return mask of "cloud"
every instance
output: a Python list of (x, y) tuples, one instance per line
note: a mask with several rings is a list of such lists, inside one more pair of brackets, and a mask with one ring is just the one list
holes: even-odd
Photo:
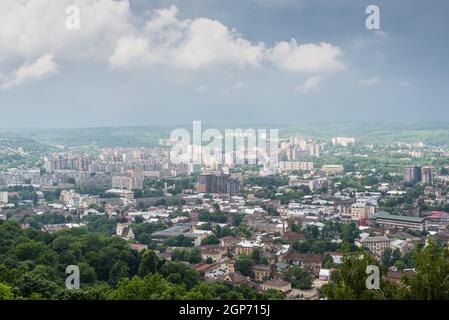
[(275, 65), (281, 69), (289, 71), (304, 72), (323, 72), (336, 71), (344, 69), (344, 64), (339, 60), (342, 56), (342, 52), (339, 48), (327, 43), (311, 44), (306, 44), (298, 45), (294, 39), (289, 42), (281, 41), (272, 48), (267, 51), (267, 58)]
[(398, 85), (403, 88), (406, 88), (411, 86), (411, 83), (408, 81), (400, 81)]
[(58, 72), (58, 68), (56, 64), (53, 60), (53, 55), (44, 55), (36, 60), (35, 62), (25, 64), (19, 68), (10, 75), (3, 76), (1, 80), (2, 80), (1, 89), (8, 89), (22, 84), (30, 81), (39, 80), (47, 77)]
[(145, 29), (135, 35), (122, 38), (118, 41), (113, 54), (108, 61), (112, 68), (123, 67), (132, 64), (142, 64), (146, 65), (163, 64), (181, 68), (197, 70), (204, 67), (218, 65), (230, 65), (259, 67), (266, 63), (270, 63), (282, 70), (297, 72), (325, 72), (342, 70), (345, 66), (340, 59), (342, 55), (340, 48), (327, 43), (315, 44), (311, 43), (299, 45), (294, 39), (289, 42), (278, 42), (274, 47), (269, 48), (262, 42), (254, 43), (244, 38), (240, 33), (216, 20), (205, 18), (198, 18), (191, 20), (181, 20), (177, 18), (178, 10), (175, 5), (165, 9), (154, 10), (153, 14), (146, 24)]
[(304, 81), (304, 83), (297, 87), (295, 90), (300, 92), (302, 94), (306, 94), (312, 91), (314, 91), (318, 90), (319, 86), (322, 81), (322, 78), (318, 76), (313, 76)]
[(237, 31), (226, 26), (218, 21), (205, 18), (199, 18), (191, 20), (178, 20), (176, 16), (179, 10), (173, 5), (169, 8), (156, 10), (141, 32), (133, 36), (123, 37), (118, 41), (113, 54), (108, 61), (112, 67), (122, 67), (132, 62), (149, 65), (156, 64), (164, 64), (189, 69), (197, 69), (212, 65), (226, 64), (259, 66), (264, 54), (264, 43), (253, 44), (242, 37)]
[[(45, 54), (50, 53), (62, 57), (66, 60), (95, 59), (102, 59), (111, 52), (117, 38), (121, 35), (133, 32), (135, 28), (132, 23), (133, 17), (130, 11), (129, 1), (97, 0), (47, 0), (31, 1), (1, 0), (0, 5), (0, 62), (5, 63), (12, 59), (35, 59)], [(66, 20), (69, 16), (64, 11), (70, 4), (80, 7), (80, 30), (69, 30), (66, 26)]]
[(239, 89), (244, 87), (246, 86), (245, 83), (239, 82), (235, 84), (233, 88), (235, 89)]
[(357, 82), (358, 85), (365, 86), (374, 86), (380, 84), (381, 80), (380, 78), (376, 77), (371, 77), (373, 78), (361, 79)]
[[(250, 41), (233, 28), (217, 20), (201, 17), (190, 19), (179, 19), (178, 8), (173, 5), (167, 8), (154, 10), (150, 16), (134, 14), (130, 8), (130, 0), (42, 0), (36, 1), (18, 0), (1, 0), (0, 5), (0, 65), (2, 70), (17, 70), (31, 66), (26, 64), (30, 61), (43, 62), (38, 60), (47, 55), (61, 63), (103, 64), (113, 69), (124, 68), (131, 66), (148, 67), (159, 65), (186, 70), (198, 70), (203, 68), (227, 66), (237, 67), (262, 68), (272, 65), (281, 70), (292, 72), (324, 73), (343, 69), (342, 52), (339, 47), (326, 43), (311, 43), (299, 44), (294, 40), (287, 42), (282, 41), (271, 47), (262, 42)], [(65, 24), (68, 17), (65, 9), (70, 5), (78, 6), (80, 10), (80, 30), (69, 30)], [(27, 76), (22, 80), (13, 80), (14, 86), (26, 82)], [(33, 76), (35, 80), (42, 79), (46, 77)]]

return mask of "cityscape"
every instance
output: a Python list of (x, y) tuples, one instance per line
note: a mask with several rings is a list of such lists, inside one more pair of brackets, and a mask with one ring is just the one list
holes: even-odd
[[(421, 1), (371, 1), (248, 0), (235, 2), (216, 0), (174, 1), (156, 0), (2, 0), (0, 6), (0, 253), (0, 300), (20, 301), (43, 300), (152, 300), (189, 301), (170, 308), (159, 304), (155, 308), (182, 316), (251, 315), (268, 317), (276, 313), (276, 303), (288, 303), (296, 308), (318, 299), (322, 304), (335, 300), (449, 300), (449, 65), (447, 57), (448, 2), (437, 0), (431, 8)], [(235, 301), (218, 308), (198, 301)]]
[[(449, 145), (438, 142), (449, 134), (430, 136), (424, 140), (417, 139), (427, 126), (416, 125), (416, 134), (404, 136), (404, 141), (383, 141), (376, 136), (328, 136), (332, 129), (318, 137), (290, 134), (294, 128), (279, 131), (277, 173), (266, 172), (263, 158), (247, 157), (244, 164), (220, 165), (218, 159), (248, 153), (248, 143), (241, 148), (212, 156), (200, 153), (201, 163), (172, 164), (170, 153), (179, 140), (153, 135), (153, 147), (104, 147), (97, 145), (51, 145), (29, 139), (2, 139), (0, 186), (0, 236), (2, 240), (2, 286), (27, 299), (265, 299), (313, 300), (326, 299), (446, 299), (447, 287), (423, 287), (422, 280), (431, 273), (433, 281), (444, 281), (449, 271), (445, 247), (449, 240)], [(65, 268), (71, 264), (79, 267), (78, 291), (65, 288)], [(366, 266), (377, 266), (379, 270), (379, 286), (376, 291), (366, 287)], [(189, 150), (202, 149), (192, 145)], [(338, 124), (342, 129), (350, 125)]]

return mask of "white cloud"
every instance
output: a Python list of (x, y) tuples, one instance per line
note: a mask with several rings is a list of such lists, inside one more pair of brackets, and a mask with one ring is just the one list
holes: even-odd
[[(5, 63), (12, 58), (35, 59), (47, 53), (53, 53), (56, 57), (61, 56), (65, 60), (94, 59), (102, 59), (111, 52), (118, 36), (131, 32), (135, 29), (131, 23), (133, 18), (129, 8), (129, 1), (97, 0), (53, 0), (25, 1), (19, 2), (15, 0), (1, 0), (0, 5), (0, 63)], [(80, 9), (81, 30), (68, 30), (65, 24), (67, 17), (65, 10), (70, 5), (77, 5)]]
[(412, 84), (408, 81), (401, 81), (400, 83), (399, 81), (399, 86), (405, 88), (412, 86), (410, 85)]
[[(225, 25), (219, 21), (203, 17), (191, 19), (178, 19), (178, 9), (174, 5), (164, 9), (155, 10), (148, 19), (134, 14), (130, 8), (130, 0), (19, 0), (1, 0), (0, 5), (0, 69), (5, 70), (17, 70), (30, 61), (36, 61), (46, 55), (52, 56), (60, 63), (101, 63), (114, 68), (123, 68), (134, 65), (138, 67), (160, 65), (190, 70), (195, 70), (208, 67), (229, 66), (259, 68), (271, 64), (280, 69), (289, 71), (321, 73), (343, 69), (344, 65), (341, 59), (342, 53), (339, 48), (327, 43), (315, 43), (297, 44), (295, 40), (288, 42), (279, 42), (272, 48), (261, 42), (250, 41), (233, 28)], [(68, 30), (65, 25), (67, 17), (65, 10), (70, 4), (80, 7), (80, 30)], [(17, 85), (26, 81), (16, 81)]]
[(312, 91), (314, 91), (318, 90), (319, 86), (322, 81), (322, 78), (318, 76), (312, 76), (304, 81), (304, 83), (297, 87), (295, 90), (300, 92), (302, 94), (306, 94)]
[(111, 67), (122, 67), (132, 63), (148, 64), (163, 64), (190, 69), (197, 69), (213, 65), (233, 65), (259, 67), (265, 62), (270, 62), (280, 69), (295, 72), (324, 72), (342, 70), (345, 66), (340, 60), (342, 52), (339, 48), (327, 43), (315, 44), (311, 43), (298, 45), (296, 41), (277, 43), (273, 48), (267, 48), (265, 44), (260, 42), (255, 44), (246, 39), (235, 30), (224, 25), (218, 21), (205, 18), (199, 18), (191, 20), (179, 20), (177, 16), (178, 10), (174, 5), (166, 9), (155, 10), (151, 18), (147, 21), (145, 29), (130, 37), (123, 38), (118, 41), (113, 54), (109, 60)]
[(312, 44), (306, 44), (298, 45), (294, 39), (289, 42), (281, 41), (272, 48), (267, 51), (267, 58), (280, 68), (287, 71), (308, 72), (325, 72), (342, 70), (344, 68), (344, 64), (339, 60), (342, 55), (342, 51), (337, 47), (327, 43)]
[(144, 30), (134, 36), (121, 38), (117, 43), (114, 52), (109, 61), (112, 67), (122, 67), (132, 62), (150, 65), (158, 63), (189, 69), (196, 69), (210, 65), (229, 64), (258, 66), (263, 59), (264, 47), (262, 43), (254, 45), (239, 34), (234, 30), (229, 28), (218, 21), (205, 18), (199, 18), (191, 20), (178, 20), (176, 16), (179, 10), (174, 6), (165, 9), (155, 10), (153, 15), (146, 24)]
[(8, 89), (12, 87), (17, 86), (30, 81), (39, 80), (47, 77), (58, 72), (58, 68), (56, 64), (53, 60), (53, 55), (44, 55), (32, 63), (27, 63), (22, 66), (15, 71), (10, 75), (3, 76), (1, 86), (2, 89)]
[(380, 84), (381, 80), (379, 77), (371, 77), (373, 78), (361, 79), (357, 82), (358, 85), (365, 86), (374, 86)]

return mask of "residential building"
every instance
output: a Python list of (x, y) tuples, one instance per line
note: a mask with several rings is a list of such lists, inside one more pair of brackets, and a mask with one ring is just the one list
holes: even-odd
[(403, 178), (404, 182), (415, 183), (421, 181), (421, 167), (417, 166), (405, 166), (404, 169)]
[(271, 272), (271, 268), (269, 265), (257, 264), (252, 267), (252, 271), (254, 275), (254, 279), (257, 281), (261, 282), (265, 281), (270, 278)]
[(324, 172), (330, 174), (339, 174), (344, 172), (344, 168), (343, 165), (323, 165), (321, 169)]
[(8, 192), (4, 191), (6, 192), (0, 192), (0, 203), (7, 204), (8, 202)]
[(220, 174), (208, 173), (204, 173), (199, 176), (198, 192), (203, 193), (208, 193), (227, 194), (231, 196), (237, 195), (240, 191), (240, 182), (238, 179), (234, 178), (229, 174), (225, 174), (219, 173)]
[(385, 249), (390, 247), (390, 240), (387, 236), (382, 236), (368, 237), (370, 236), (363, 238), (359, 241), (359, 245), (365, 247), (366, 247), (374, 254), (379, 257), (382, 255), (385, 250)]

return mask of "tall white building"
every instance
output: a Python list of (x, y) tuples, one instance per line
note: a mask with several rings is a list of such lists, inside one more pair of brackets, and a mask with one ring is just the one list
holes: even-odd
[(2, 203), (7, 204), (8, 202), (8, 192), (0, 192), (0, 203)]

